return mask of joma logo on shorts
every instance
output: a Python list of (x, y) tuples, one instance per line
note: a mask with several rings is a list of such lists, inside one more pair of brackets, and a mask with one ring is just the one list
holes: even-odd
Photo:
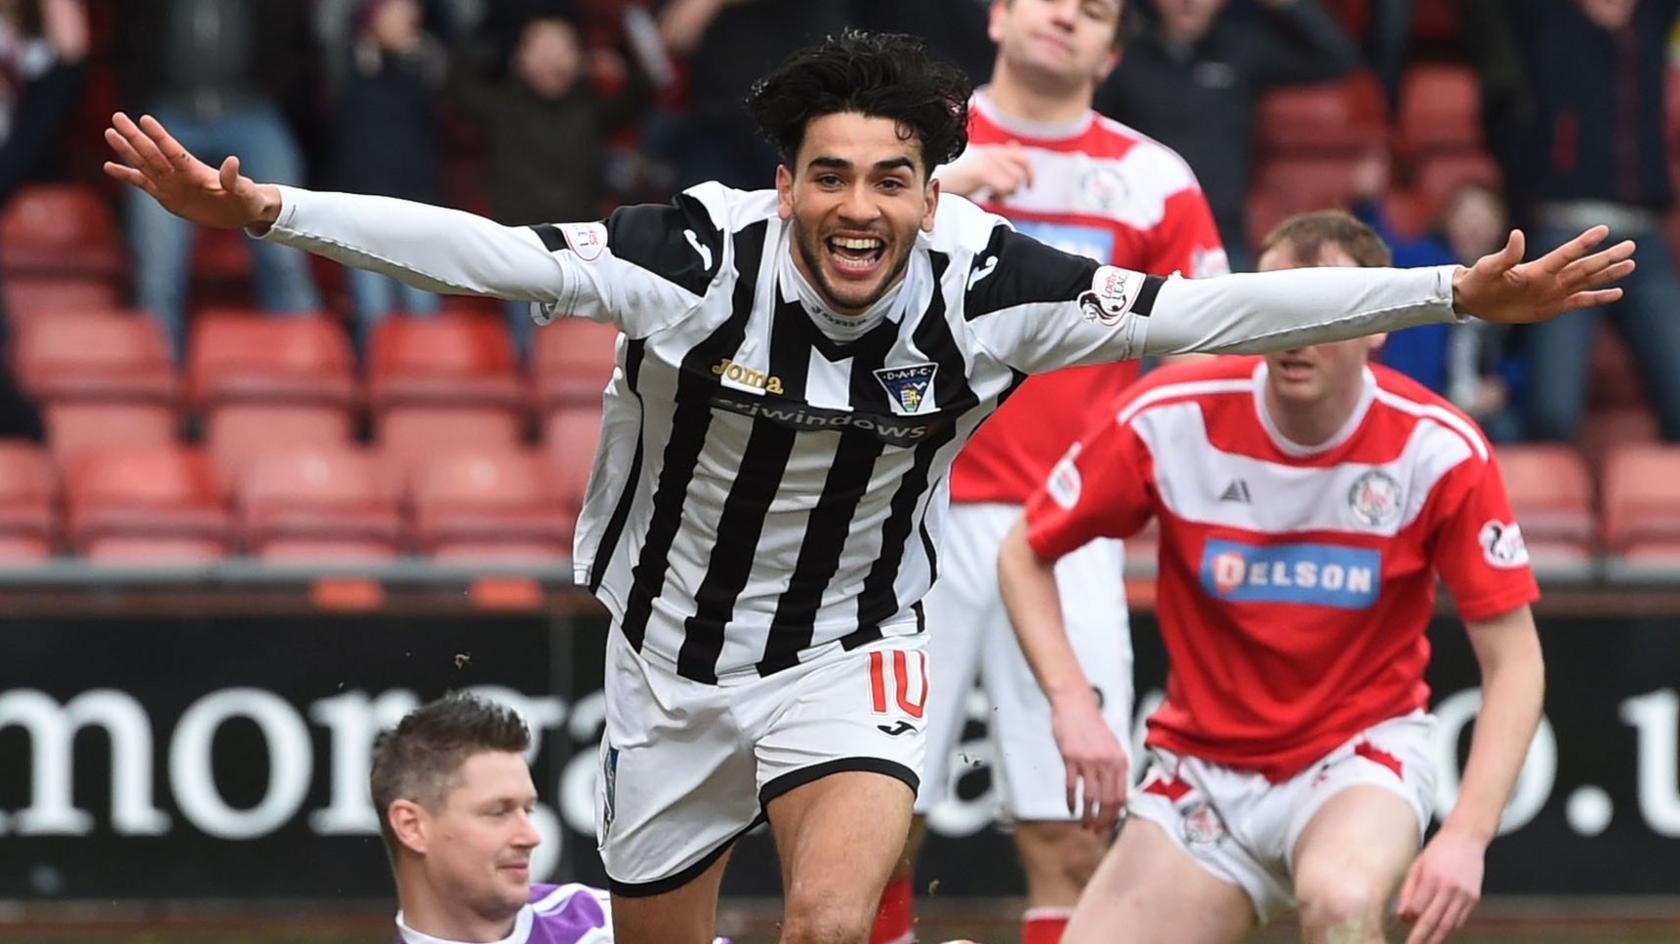
[(712, 373), (733, 382), (763, 390), (772, 394), (782, 394), (784, 390), (781, 378), (745, 367), (729, 358), (725, 358), (711, 368)]

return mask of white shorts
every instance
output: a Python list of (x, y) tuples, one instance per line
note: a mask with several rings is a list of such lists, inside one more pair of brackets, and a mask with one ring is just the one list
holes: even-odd
[(1261, 923), (1295, 906), (1292, 877), (1294, 846), (1310, 820), (1331, 797), (1354, 785), (1373, 785), (1393, 792), (1409, 805), (1416, 817), (1420, 845), (1433, 808), (1435, 773), (1429, 747), (1434, 718), (1420, 711), (1375, 725), (1335, 749), (1288, 781), (1274, 784), (1261, 775), (1151, 748), (1152, 762), (1141, 787), (1132, 790), (1128, 814), (1154, 822), (1207, 872), (1246, 891)]
[[(1065, 768), (1051, 732), (1050, 709), (1018, 643), (1002, 602), (997, 577), (997, 556), (1004, 536), (1024, 512), (1020, 506), (998, 503), (952, 503), (947, 519), (938, 579), (923, 602), (927, 616), (931, 673), (939, 682), (928, 704), (928, 749), (916, 811), (925, 814), (954, 790), (954, 770), (968, 759), (953, 756), (968, 718), (967, 698), (978, 677), (993, 708), (987, 720), (995, 758), (993, 769), (1006, 812), (1016, 820), (1070, 820), (1065, 798)], [(1098, 694), (1104, 716), (1123, 745), (1129, 744), (1132, 697), (1132, 655), (1123, 579), (1123, 546), (1118, 540), (1097, 540), (1058, 560), (1055, 571), (1066, 629), (1082, 668)]]
[(635, 652), (615, 625), (607, 643), (605, 674), (606, 725), (601, 745), (596, 801), (597, 841), (613, 893), (645, 897), (678, 888), (700, 875), (743, 834), (764, 820), (771, 799), (834, 772), (875, 771), (904, 781), (914, 792), (925, 749), (924, 710), (927, 695), (926, 634), (892, 636), (849, 651), (840, 648), (764, 678), (755, 675), (714, 685), (693, 682)]

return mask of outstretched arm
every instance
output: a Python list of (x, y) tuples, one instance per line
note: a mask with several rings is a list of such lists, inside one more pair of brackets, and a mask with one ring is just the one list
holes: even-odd
[(1575, 309), (1608, 304), (1622, 295), (1612, 283), (1632, 272), (1634, 244), (1628, 240), (1595, 252), (1609, 229), (1596, 226), (1540, 258), (1524, 264), (1521, 231), (1513, 232), (1506, 247), (1467, 268), (1453, 265), (1414, 269), (1313, 268), (1199, 279), (1163, 278), (1093, 262), (1043, 245), (998, 223), (987, 246), (974, 255), (965, 303), (968, 327), (978, 343), (998, 359), (1026, 373), (1149, 355), (1265, 352), (1334, 341), (1470, 316), (1501, 323), (1538, 322)]
[(1471, 267), (1446, 266), (1414, 270), (1307, 269), (1200, 280), (1167, 280), (1142, 325), (1146, 331), (1143, 353), (1158, 354), (1200, 350), (1218, 353), (1260, 352), (1343, 339), (1467, 315), (1498, 323), (1539, 322), (1576, 309), (1607, 304), (1620, 298), (1622, 290), (1611, 285), (1633, 271), (1634, 244), (1628, 240), (1594, 253), (1610, 231), (1598, 225), (1530, 263), (1523, 263), (1524, 236), (1513, 230), (1505, 248), (1481, 258)]
[(155, 119), (145, 115), (138, 124), (118, 112), (104, 136), (124, 163), (106, 162), (108, 175), (141, 189), (173, 213), (200, 225), (228, 229), (238, 228), (334, 259), (345, 265), (382, 272), (414, 286), (434, 292), (487, 295), (557, 305), (564, 309), (586, 304), (587, 280), (577, 273), (530, 228), (504, 226), (469, 213), (387, 198), (314, 192), (257, 182), (241, 174), (238, 156), (229, 156), (217, 170), (196, 159)]

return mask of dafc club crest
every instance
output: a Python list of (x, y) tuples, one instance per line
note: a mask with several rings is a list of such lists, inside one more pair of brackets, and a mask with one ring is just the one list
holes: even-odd
[(932, 362), (902, 367), (876, 369), (872, 372), (891, 398), (904, 412), (913, 414), (919, 412), (925, 400), (938, 366)]
[(1226, 834), (1226, 829), (1217, 811), (1206, 801), (1193, 805), (1185, 811), (1182, 818), (1183, 832), (1186, 842), (1193, 845), (1209, 845), (1219, 842)]
[(1402, 492), (1398, 481), (1385, 470), (1373, 469), (1359, 476), (1354, 482), (1348, 493), (1348, 504), (1355, 518), (1367, 527), (1378, 528), (1394, 524), (1402, 513)]

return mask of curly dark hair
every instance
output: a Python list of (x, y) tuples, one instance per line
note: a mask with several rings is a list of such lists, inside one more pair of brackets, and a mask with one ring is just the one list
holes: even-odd
[(398, 799), (412, 800), (432, 811), (440, 807), (451, 788), (461, 765), (475, 754), (492, 751), (523, 752), (530, 745), (530, 734), (523, 720), (511, 708), (466, 692), (452, 692), (407, 714), (395, 728), (383, 732), (375, 738), (370, 775), (370, 787), (387, 851), (394, 859), (397, 843), (387, 816), (391, 804)]
[(777, 149), (791, 171), (809, 120), (847, 111), (896, 121), (903, 140), (916, 139), (921, 144), (924, 174), (960, 155), (967, 145), (968, 101), (973, 87), (961, 69), (932, 55), (922, 40), (908, 35), (850, 31), (795, 53), (755, 85), (747, 104), (761, 132)]

